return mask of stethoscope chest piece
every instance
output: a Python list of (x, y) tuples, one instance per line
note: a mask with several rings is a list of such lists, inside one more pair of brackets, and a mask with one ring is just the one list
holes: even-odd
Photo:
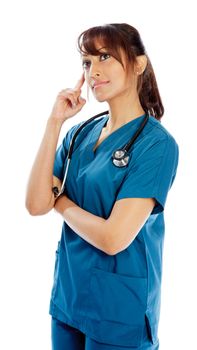
[(120, 149), (115, 151), (114, 151), (112, 156), (113, 164), (118, 167), (124, 167), (128, 165), (129, 160), (129, 156), (126, 150), (122, 149)]

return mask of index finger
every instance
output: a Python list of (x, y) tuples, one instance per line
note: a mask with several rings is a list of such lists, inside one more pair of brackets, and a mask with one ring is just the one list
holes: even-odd
[(76, 90), (82, 89), (81, 88), (83, 85), (85, 81), (85, 80), (84, 71), (81, 77), (78, 81), (74, 88)]

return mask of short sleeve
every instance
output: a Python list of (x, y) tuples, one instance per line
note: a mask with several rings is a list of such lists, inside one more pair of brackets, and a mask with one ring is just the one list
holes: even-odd
[(133, 163), (124, 179), (118, 192), (116, 200), (127, 198), (154, 198), (157, 204), (153, 210), (152, 215), (163, 211), (169, 189), (170, 189), (175, 178), (178, 162), (178, 146), (173, 137), (167, 135), (164, 139), (158, 140), (152, 144), (143, 151), (141, 149), (141, 154), (131, 163)]
[(78, 128), (83, 122), (80, 123), (71, 127), (71, 129), (69, 129), (60, 146), (57, 148), (55, 156), (53, 172), (53, 175), (57, 177), (58, 177), (62, 182), (64, 173), (63, 175), (65, 161), (68, 153), (70, 143), (75, 132)]

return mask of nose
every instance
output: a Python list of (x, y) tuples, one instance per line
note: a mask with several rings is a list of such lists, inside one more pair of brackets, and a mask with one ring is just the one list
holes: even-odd
[(89, 76), (90, 78), (99, 77), (100, 75), (100, 71), (98, 66), (94, 61), (94, 63), (92, 62), (89, 72)]

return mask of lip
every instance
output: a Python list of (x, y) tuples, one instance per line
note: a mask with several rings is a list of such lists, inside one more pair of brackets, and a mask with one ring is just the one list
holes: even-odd
[(98, 82), (94, 83), (93, 88), (94, 89), (107, 84), (108, 83), (110, 82), (108, 81), (100, 81), (102, 82)]

